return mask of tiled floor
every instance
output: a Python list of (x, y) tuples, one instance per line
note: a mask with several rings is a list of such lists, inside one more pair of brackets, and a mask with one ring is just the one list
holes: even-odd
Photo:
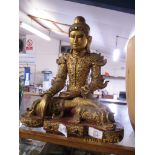
[(45, 144), (46, 143), (38, 141), (32, 140), (30, 140), (20, 139), (19, 152), (20, 150), (19, 155), (40, 155), (41, 151), (42, 151)]
[[(19, 147), (20, 151), (20, 155), (66, 155), (64, 154), (69, 155), (101, 155), (101, 153), (95, 153), (83, 151), (71, 148), (69, 148), (57, 145), (49, 144), (47, 144), (43, 142), (31, 140), (22, 140), (24, 139), (20, 140), (20, 145)], [(134, 138), (134, 133), (129, 120), (127, 105), (121, 105), (109, 103), (102, 103), (105, 104), (115, 113), (115, 120), (124, 126), (124, 136), (125, 138), (119, 143), (127, 146), (129, 146), (134, 147), (135, 143)], [(20, 109), (20, 114), (26, 111), (26, 108), (30, 107), (33, 101), (39, 97), (32, 96), (26, 95), (23, 98), (23, 100)]]

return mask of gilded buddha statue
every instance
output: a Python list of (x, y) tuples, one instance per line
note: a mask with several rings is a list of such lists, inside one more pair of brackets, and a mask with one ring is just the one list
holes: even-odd
[[(51, 121), (55, 119), (60, 120), (64, 118), (69, 118), (67, 123), (77, 125), (83, 122), (101, 127), (101, 129), (108, 130), (114, 130), (116, 126), (115, 124), (114, 115), (108, 107), (96, 101), (93, 97), (93, 93), (95, 90), (102, 89), (106, 87), (109, 81), (105, 81), (101, 73), (101, 67), (105, 65), (108, 61), (104, 57), (99, 54), (90, 52), (90, 45), (93, 38), (89, 35), (90, 27), (86, 23), (85, 19), (81, 16), (77, 16), (72, 24), (69, 29), (69, 36), (71, 47), (70, 53), (66, 53), (61, 56), (57, 59), (57, 63), (59, 66), (58, 72), (54, 81), (51, 88), (42, 94), (40, 99), (34, 101), (32, 107), (27, 109), (27, 112), (22, 116), (21, 121), (28, 126), (36, 127), (37, 126), (43, 126), (45, 118), (50, 118)], [(67, 87), (67, 91), (60, 92), (64, 88), (66, 81), (68, 75), (69, 83)], [(88, 80), (90, 75), (91, 81)], [(59, 93), (56, 97), (55, 95)]]

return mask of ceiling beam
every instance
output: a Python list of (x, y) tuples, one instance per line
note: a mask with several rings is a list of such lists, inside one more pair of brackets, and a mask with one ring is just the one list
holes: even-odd
[(75, 3), (80, 3), (88, 5), (90, 5), (94, 6), (108, 9), (113, 10), (114, 10), (127, 13), (134, 14), (135, 14), (135, 0), (67, 0), (65, 1), (77, 2)]
[(48, 21), (55, 23), (55, 24), (59, 24), (65, 26), (70, 27), (71, 25), (66, 24), (55, 21), (44, 18), (39, 17), (28, 14), (30, 15), (27, 15), (31, 18), (36, 18)]
[(45, 21), (51, 22), (59, 31), (60, 32), (67, 34), (68, 34), (68, 33), (64, 31), (64, 30), (60, 28), (61, 27), (57, 25), (69, 26), (69, 25), (57, 22), (51, 20), (38, 17), (30, 15), (28, 15), (29, 17), (37, 23), (44, 28), (48, 30), (52, 30), (51, 29), (47, 27), (39, 21), (37, 20), (40, 19), (41, 19)]

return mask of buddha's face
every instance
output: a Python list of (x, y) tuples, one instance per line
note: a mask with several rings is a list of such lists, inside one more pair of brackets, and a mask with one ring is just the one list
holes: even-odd
[(73, 50), (81, 50), (85, 49), (88, 43), (88, 39), (84, 32), (82, 31), (71, 31), (70, 34), (70, 40), (71, 46)]

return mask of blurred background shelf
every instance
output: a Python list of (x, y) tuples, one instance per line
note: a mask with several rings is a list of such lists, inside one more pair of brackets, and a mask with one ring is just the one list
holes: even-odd
[(124, 79), (125, 81), (125, 77), (121, 76), (116, 76), (118, 77), (114, 76), (102, 76), (106, 79)]

